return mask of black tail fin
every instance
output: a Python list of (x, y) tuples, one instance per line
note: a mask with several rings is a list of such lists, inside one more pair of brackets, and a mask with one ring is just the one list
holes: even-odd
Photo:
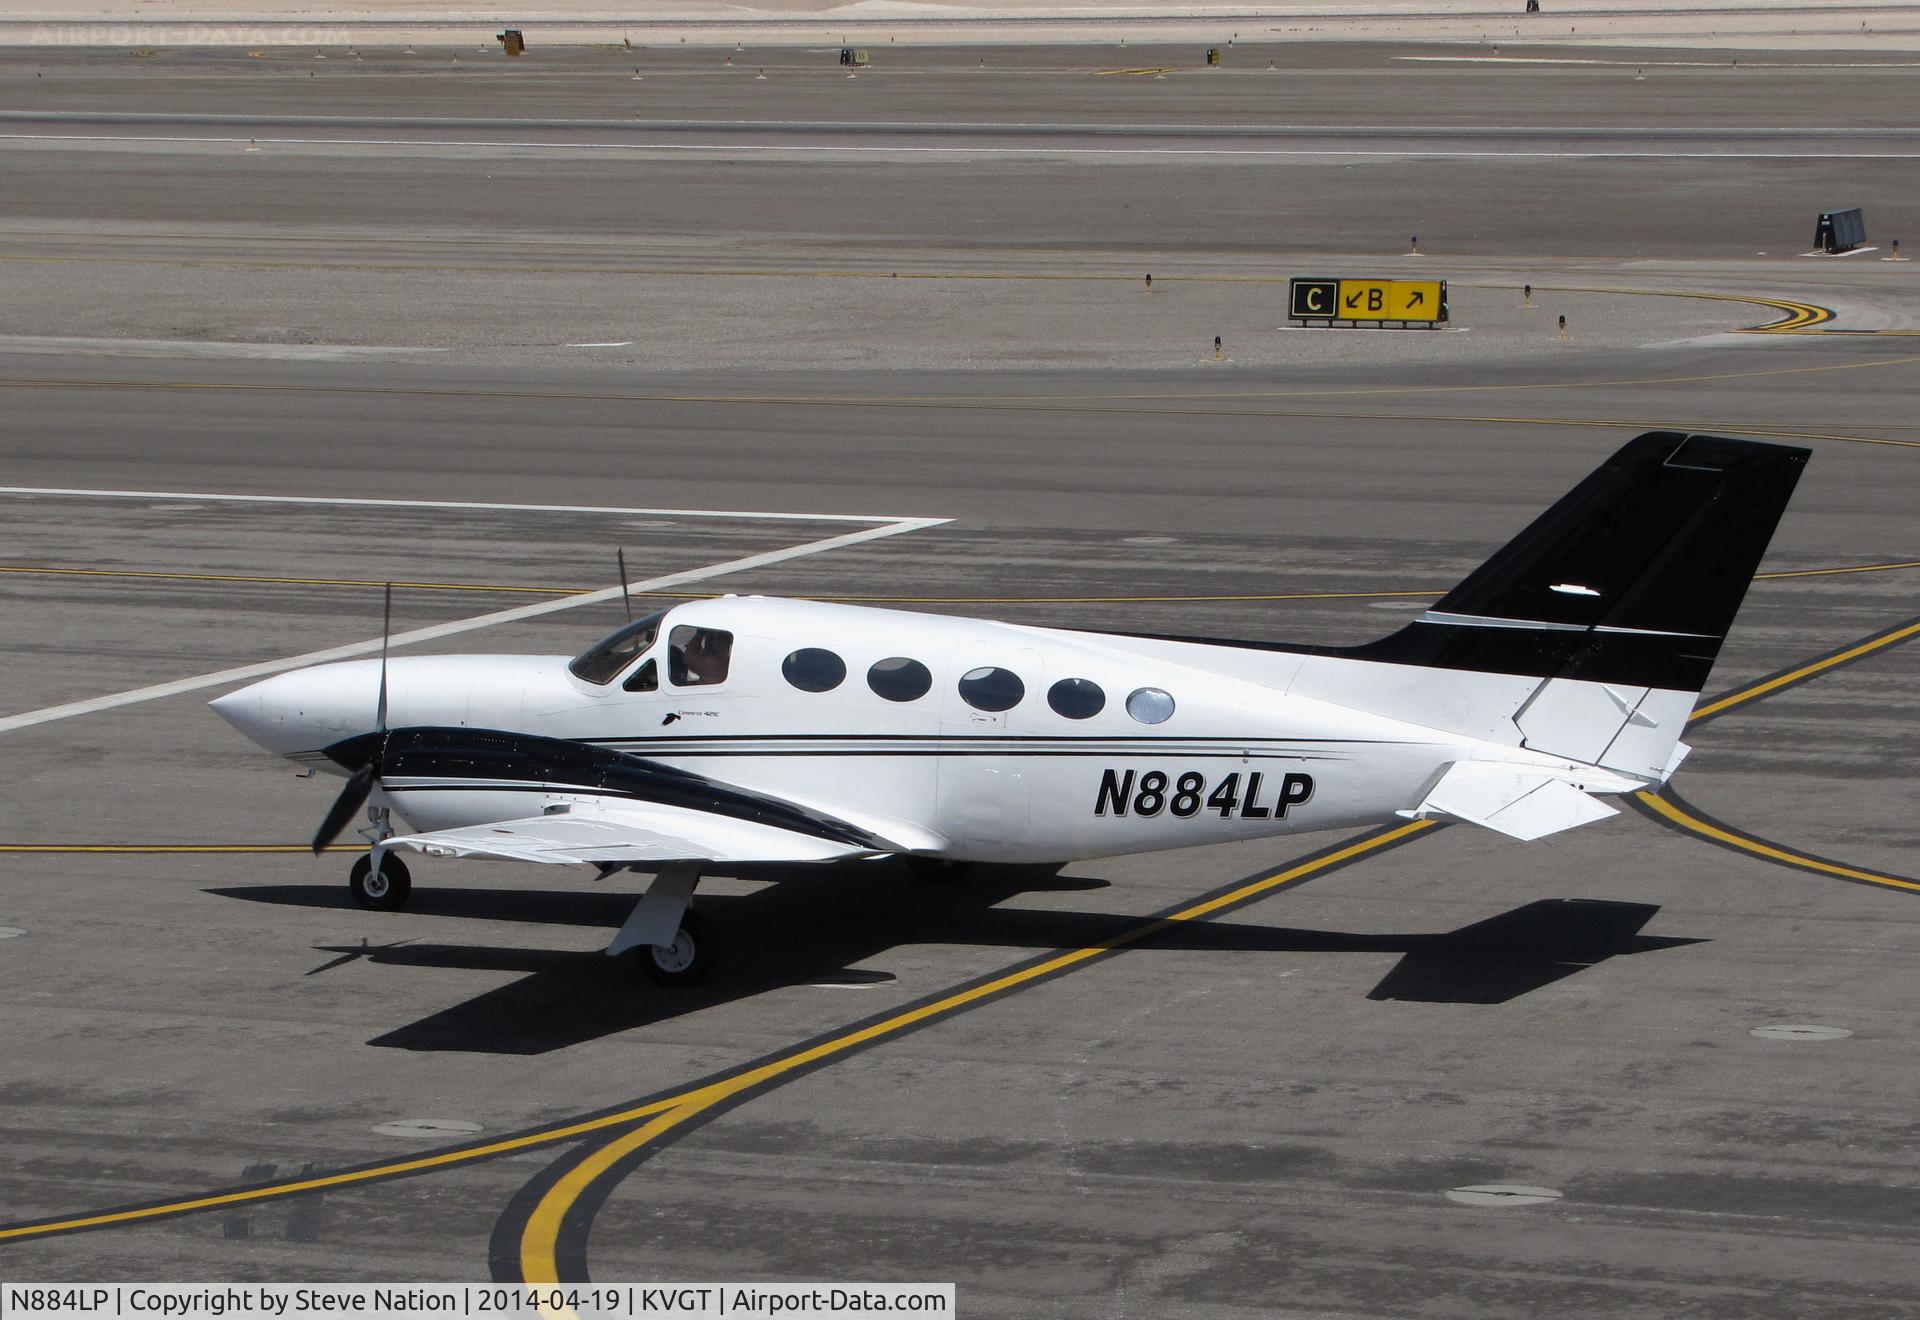
[(1805, 448), (1678, 432), (1650, 432), (1632, 440), (1410, 626), (1380, 641), (1342, 652), (1355, 659), (1700, 691), (1809, 455)]

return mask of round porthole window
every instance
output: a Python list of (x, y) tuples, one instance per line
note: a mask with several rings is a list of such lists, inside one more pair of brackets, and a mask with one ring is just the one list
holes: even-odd
[(782, 665), (782, 674), (791, 685), (803, 691), (818, 693), (832, 690), (842, 683), (846, 675), (846, 664), (837, 654), (821, 648), (802, 648), (787, 656)]
[(1048, 690), (1048, 704), (1055, 713), (1067, 719), (1082, 720), (1095, 716), (1104, 708), (1105, 694), (1098, 684), (1086, 679), (1068, 678), (1055, 682)]
[(1008, 669), (986, 666), (970, 670), (959, 679), (958, 689), (961, 696), (968, 704), (983, 711), (998, 712), (1007, 710), (1018, 704), (1024, 695), (1024, 683)]
[(1175, 703), (1170, 694), (1158, 688), (1145, 687), (1135, 690), (1128, 698), (1126, 704), (1127, 713), (1135, 720), (1145, 724), (1158, 724), (1164, 722), (1174, 713)]

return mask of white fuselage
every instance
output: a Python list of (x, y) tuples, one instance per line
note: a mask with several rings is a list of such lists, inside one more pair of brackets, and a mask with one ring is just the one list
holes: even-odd
[[(593, 743), (815, 809), (874, 832), (908, 854), (981, 861), (1053, 862), (1381, 822), (1415, 806), (1447, 764), (1471, 755), (1551, 761), (1532, 752), (1288, 692), (1301, 657), (793, 600), (733, 598), (682, 605), (667, 613), (655, 641), (602, 684), (581, 679), (562, 656), (395, 657), (387, 668), (389, 726), (465, 726)], [(332, 769), (321, 749), (374, 728), (380, 662), (352, 661), (281, 675), (217, 702), (222, 714), (263, 745), (295, 760)], [(381, 799), (420, 832), (526, 817), (582, 798), (565, 787), (441, 775), (386, 778)], [(671, 632), (691, 627), (730, 633), (732, 650), (723, 682), (676, 682), (666, 653)], [(800, 649), (821, 649), (844, 664), (844, 678), (826, 691), (805, 690), (787, 678), (782, 665)], [(868, 679), (875, 665), (904, 658), (924, 666), (930, 681), (923, 696), (889, 700)], [(992, 668), (1017, 677), (1021, 695), (1004, 710), (983, 709), (963, 695), (962, 676)], [(625, 686), (650, 662), (658, 684), (651, 692)]]

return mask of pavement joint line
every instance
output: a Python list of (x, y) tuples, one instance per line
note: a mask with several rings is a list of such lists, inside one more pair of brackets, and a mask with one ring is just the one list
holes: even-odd
[(379, 653), (387, 648), (404, 646), (543, 616), (586, 605), (616, 600), (635, 591), (652, 591), (772, 565), (945, 523), (946, 519), (905, 519), (835, 536), (666, 575), (638, 583), (537, 602), (372, 639), (226, 669), (0, 718), (0, 733), (262, 677), (325, 662)]
[[(345, 579), (28, 565), (0, 565), (0, 575), (48, 576), (174, 582), (216, 582), (249, 585), (281, 585), (366, 588), (390, 586), (397, 590), (530, 594), (561, 596), (585, 594), (594, 588), (420, 581), (383, 582), (376, 579)], [(1337, 592), (1251, 593), (1087, 596), (953, 597), (864, 595), (817, 593), (802, 598), (843, 603), (914, 605), (1134, 604), (1143, 603), (1263, 603), (1310, 600), (1399, 599), (1443, 595), (1445, 589), (1416, 589)], [(1756, 573), (1753, 581), (1763, 581), (1902, 570), (1920, 568), (1919, 560)], [(685, 600), (718, 598), (726, 593), (635, 591), (630, 596)]]
[[(1135, 272), (1145, 263), (1180, 260), (1245, 261), (1244, 251), (1194, 246), (1175, 253), (1111, 246), (1098, 247), (993, 245), (959, 247), (920, 243), (910, 250), (878, 248), (883, 254), (894, 252), (907, 256), (944, 251), (969, 260), (1005, 256), (1104, 261), (1122, 264), (1122, 272)], [(318, 246), (333, 248), (361, 245), (392, 248), (392, 238), (341, 233), (276, 235), (276, 247)], [(110, 245), (119, 246), (133, 242), (180, 242), (227, 249), (235, 240), (225, 235), (163, 230), (114, 235)], [(519, 237), (439, 235), (421, 242), (437, 247), (476, 248), (518, 256), (526, 241)], [(1501, 272), (1535, 260), (1526, 254), (1464, 254), (1447, 258), (1450, 268)], [(0, 236), (12, 239), (50, 239), (69, 243), (96, 242), (106, 245), (110, 240), (67, 230), (0, 225)], [(1567, 272), (1599, 268), (1605, 263), (1639, 260), (1638, 253), (1625, 252), (1558, 257)], [(555, 250), (588, 252), (613, 241), (600, 237), (560, 237), (549, 240)], [(1316, 255), (1313, 259), (1343, 262), (1370, 262), (1382, 259), (1380, 252), (1354, 251)], [(1514, 290), (1522, 285), (1462, 281), (1462, 287)], [(836, 247), (820, 239), (800, 248)], [(0, 254), (0, 260), (33, 260), (37, 258)], [(498, 270), (497, 264), (457, 268)], [(1195, 278), (1170, 270), (1168, 279)], [(369, 264), (365, 258), (350, 262), (357, 267)], [(862, 244), (862, 253), (876, 250), (874, 245)], [(686, 273), (704, 273), (698, 267), (686, 269)], [(1651, 289), (1621, 292), (1662, 293)]]
[[(514, 264), (514, 274), (623, 275), (647, 277), (983, 281), (1066, 281), (1138, 284), (1139, 273), (1108, 272), (984, 271), (862, 269), (858, 270), (725, 268), (619, 265), (548, 265)], [(480, 262), (426, 262), (349, 260), (341, 261), (188, 257), (113, 257), (82, 255), (0, 254), (0, 263), (159, 266), (214, 269), (336, 270), (347, 266), (357, 270), (421, 272), (498, 272), (498, 266)], [(1288, 282), (1289, 276), (1190, 272), (1163, 274), (1160, 283), (1251, 283), (1276, 285)], [(625, 343), (565, 344), (569, 347), (626, 347)]]
[[(1112, 403), (1266, 400), (1306, 398), (1391, 397), (1424, 394), (1483, 394), (1697, 383), (1840, 372), (1920, 363), (1920, 354), (1866, 360), (1681, 376), (1633, 377), (1527, 383), (1366, 387), (1330, 389), (1149, 393), (973, 396), (953, 395), (714, 395), (607, 391), (293, 384), (272, 382), (154, 380), (40, 377), (0, 377), (0, 387), (173, 392), (192, 391), (479, 399), (513, 399), (561, 402), (683, 403), (725, 405), (967, 409), (995, 411), (1046, 411), (1159, 415), (1216, 415), (1385, 418), (1408, 420), (1488, 420), (1475, 417), (1429, 417), (1374, 414), (1294, 413), (1247, 410), (1156, 410), (1115, 407)], [(1563, 424), (1644, 425), (1639, 420)], [(1052, 403), (1078, 406), (1047, 408)], [(1745, 434), (1769, 433), (1749, 428)], [(64, 493), (51, 488), (37, 493)], [(12, 488), (35, 493), (38, 488)]]
[[(684, 1106), (692, 1099), (756, 1068), (775, 1068), (774, 1077), (800, 1067), (800, 1055), (822, 1048), (822, 1041), (847, 1040), (841, 1051), (852, 1047), (851, 1034), (871, 1029), (871, 1023), (800, 1045), (768, 1061), (751, 1064), (684, 1089), (542, 1129), (307, 1178), (61, 1217), (0, 1226), (0, 1242), (114, 1227), (338, 1187), (424, 1173), (632, 1125)], [(1344, 860), (1440, 826), (1440, 821), (1421, 820), (1350, 839), (1263, 876), (1202, 899), (1082, 950), (1042, 957), (1027, 965), (1028, 969), (1071, 958), (1066, 967), (1143, 939), (1178, 920), (1216, 915)], [(1920, 631), (1920, 619), (1785, 672), (1801, 682), (1872, 649), (1878, 649)], [(1783, 683), (1765, 679), (1719, 698), (1713, 705), (1725, 707), (1779, 691)], [(540, 1233), (551, 1225), (557, 1240), (564, 1209), (556, 1214), (550, 1205)], [(956, 1001), (983, 981), (936, 996), (931, 1002)], [(535, 1263), (544, 1269), (543, 1239), (535, 1244)], [(709, 1111), (731, 1092), (705, 1100), (701, 1107)], [(1021, 975), (1019, 968), (988, 978), (988, 982)], [(882, 1016), (883, 1022), (917, 1011), (910, 1008)], [(533, 1230), (531, 1216), (521, 1234)]]
[(516, 140), (344, 137), (287, 137), (174, 134), (0, 133), (0, 141), (45, 141), (136, 144), (177, 144), (347, 147), (517, 151), (642, 152), (823, 155), (848, 154), (1036, 158), (1142, 156), (1289, 158), (1642, 160), (1684, 159), (1713, 160), (1920, 160), (1920, 152), (1723, 151), (1491, 150), (1450, 149), (1183, 147), (1165, 145), (1021, 147), (974, 145), (626, 142), (555, 142)]
[(316, 506), (443, 510), (461, 512), (511, 512), (673, 517), (759, 521), (837, 522), (889, 524), (920, 520), (895, 515), (792, 513), (753, 511), (461, 501), (389, 498), (309, 496), (58, 487), (0, 486), (0, 496), (83, 498), (209, 502), (241, 504), (283, 504)]

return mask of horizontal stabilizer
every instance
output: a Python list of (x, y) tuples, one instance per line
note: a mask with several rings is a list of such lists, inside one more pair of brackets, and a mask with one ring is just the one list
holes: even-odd
[(734, 864), (812, 862), (877, 855), (873, 850), (776, 827), (687, 809), (640, 803), (626, 803), (603, 807), (577, 807), (569, 811), (468, 827), (392, 837), (385, 845), (442, 857), (479, 857), (558, 864), (650, 865), (691, 861)]
[(1413, 813), (1403, 813), (1419, 817), (1446, 815), (1526, 842), (1617, 814), (1617, 810), (1561, 778), (1525, 766), (1484, 762), (1455, 762)]

